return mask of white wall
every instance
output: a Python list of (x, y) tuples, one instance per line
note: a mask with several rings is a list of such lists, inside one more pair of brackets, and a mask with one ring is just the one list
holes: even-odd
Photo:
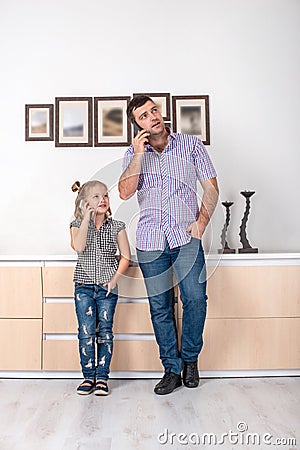
[[(69, 188), (76, 178), (84, 182), (96, 174), (112, 187), (112, 206), (119, 216), (124, 208), (137, 210), (133, 199), (127, 207), (118, 198), (115, 185), (119, 175), (124, 148), (55, 148), (54, 142), (24, 142), (24, 104), (29, 103), (54, 103), (55, 96), (97, 96), (130, 95), (134, 92), (169, 92), (174, 95), (193, 94), (206, 94), (210, 95), (211, 143), (208, 149), (218, 172), (222, 200), (234, 200), (228, 239), (232, 247), (239, 247), (239, 227), (245, 203), (238, 191), (245, 189), (256, 191), (248, 224), (248, 236), (251, 244), (264, 252), (300, 252), (299, 226), (300, 218), (298, 203), (300, 162), (298, 144), (300, 85), (299, 80), (300, 4), (299, 0), (154, 0), (150, 2), (88, 0), (84, 2), (76, 0), (2, 0), (0, 10), (1, 87), (0, 127), (2, 196), (0, 254), (70, 254), (68, 224), (73, 211), (74, 195)], [(213, 248), (218, 248), (223, 219), (223, 207), (219, 207), (207, 238), (213, 234)]]

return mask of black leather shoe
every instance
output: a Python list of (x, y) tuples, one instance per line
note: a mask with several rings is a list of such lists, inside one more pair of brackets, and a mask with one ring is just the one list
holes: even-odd
[(198, 387), (199, 383), (199, 373), (197, 365), (197, 362), (188, 363), (186, 362), (184, 363), (183, 376), (183, 382), (185, 386), (189, 388), (193, 388)]
[(155, 386), (154, 391), (155, 393), (159, 395), (163, 395), (168, 394), (174, 391), (174, 390), (182, 385), (181, 376), (172, 372), (166, 372), (160, 382)]

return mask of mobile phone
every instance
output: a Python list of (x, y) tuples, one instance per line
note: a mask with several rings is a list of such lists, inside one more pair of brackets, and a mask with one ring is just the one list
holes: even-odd
[(134, 135), (135, 137), (138, 133), (138, 132), (143, 130), (143, 128), (139, 125), (138, 124), (135, 120), (133, 124), (134, 126)]

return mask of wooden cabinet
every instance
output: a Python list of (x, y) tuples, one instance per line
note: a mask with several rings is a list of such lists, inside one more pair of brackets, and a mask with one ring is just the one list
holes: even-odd
[(68, 267), (59, 267), (43, 267), (42, 276), (43, 274), (43, 297), (48, 298), (57, 298), (55, 297), (66, 298), (73, 297), (73, 293), (74, 289), (73, 285), (73, 281), (74, 266)]
[(147, 298), (147, 294), (144, 282), (141, 271), (138, 267), (129, 267), (124, 275), (120, 278), (118, 283), (119, 289), (119, 297), (123, 297), (131, 299)]
[[(74, 289), (73, 281), (74, 266), (60, 267), (62, 266), (55, 267), (51, 266), (49, 267), (43, 267), (42, 275), (43, 281), (43, 296), (46, 298), (69, 298), (73, 297)], [(147, 295), (143, 279), (139, 267), (129, 267), (126, 274), (122, 275), (118, 283), (119, 289), (119, 297), (127, 297), (131, 299), (138, 298), (146, 298)]]
[[(233, 266), (228, 267), (219, 267), (213, 271), (208, 267), (208, 273), (207, 292), (208, 296), (207, 307), (207, 318), (238, 318), (281, 317), (300, 317), (300, 266), (247, 266), (243, 267)], [(178, 317), (182, 319), (182, 312), (181, 301), (178, 304)]]
[[(117, 305), (114, 321), (114, 349), (111, 370), (118, 371), (140, 371), (163, 370), (159, 358), (157, 345), (154, 338), (149, 309), (144, 282), (139, 268), (131, 266), (119, 281), (119, 301)], [(77, 321), (73, 301), (70, 301), (73, 296), (73, 285), (72, 281), (73, 267), (44, 267), (43, 272), (43, 289), (45, 300), (43, 311), (43, 331), (45, 338), (43, 342), (43, 369), (48, 371), (55, 370), (80, 370), (78, 351), (77, 328)], [(54, 300), (58, 298), (59, 302)]]
[[(297, 353), (297, 346), (300, 340), (300, 319), (284, 318), (277, 318), (241, 319), (221, 319), (210, 320), (207, 327), (208, 333), (207, 337), (208, 343), (207, 348), (203, 355), (203, 365), (209, 370), (214, 366), (214, 370), (235, 369), (253, 370), (258, 369), (287, 369), (299, 367), (299, 350)], [(219, 354), (218, 359), (211, 357), (215, 354)]]
[[(163, 370), (159, 357), (157, 343), (153, 340), (119, 340), (115, 339), (114, 342), (113, 356), (111, 364), (111, 371), (161, 371)], [(79, 360), (78, 343), (77, 339), (74, 340), (50, 340), (44, 342), (44, 352), (43, 369), (50, 371), (81, 371)]]
[[(204, 346), (199, 359), (199, 366), (202, 371), (235, 371), (300, 369), (300, 254), (292, 265), (289, 256), (279, 262), (270, 255), (269, 260), (270, 264), (266, 264), (262, 255), (252, 255), (244, 256), (231, 255), (220, 260), (217, 268), (208, 267), (208, 306), (204, 337)], [(75, 260), (62, 260), (21, 263), (0, 263), (0, 336), (1, 340), (0, 361), (0, 371), (80, 371), (78, 351), (77, 326), (73, 296), (73, 276)], [(131, 266), (119, 282), (119, 297), (114, 320), (114, 350), (111, 368), (113, 372), (142, 372), (163, 371), (157, 345), (154, 337), (146, 291), (140, 268)], [(182, 309), (179, 291), (176, 287), (176, 317), (180, 335), (182, 327)]]
[(0, 267), (0, 318), (42, 318), (42, 294), (41, 271), (41, 267)]
[(233, 267), (219, 267), (209, 276), (208, 283), (208, 317), (257, 317), (300, 317), (300, 266), (245, 266), (241, 267), (235, 266)]
[[(153, 332), (148, 303), (118, 303), (116, 309), (114, 321), (114, 349), (111, 369), (126, 371), (163, 370), (159, 358), (157, 345), (154, 339)], [(44, 303), (44, 313), (43, 332), (48, 336), (52, 335), (50, 340), (44, 340), (43, 365), (44, 370), (80, 370), (78, 353), (77, 328), (77, 321), (73, 303)], [(55, 335), (64, 334), (73, 334), (73, 339), (61, 339), (55, 340)], [(138, 335), (146, 335), (152, 335), (152, 340), (144, 340), (139, 338)], [(130, 340), (126, 339), (126, 335), (130, 336)], [(120, 334), (125, 335), (119, 339)], [(138, 336), (132, 337), (133, 333)]]
[[(238, 318), (232, 319), (208, 318), (206, 322), (204, 336), (204, 345), (199, 357), (199, 369), (206, 371), (245, 370), (297, 369), (299, 369), (300, 359), (300, 351), (299, 347), (300, 337), (300, 318), (264, 318), (254, 319)], [(178, 324), (179, 333), (182, 327), (182, 319), (179, 319)]]
[(74, 303), (44, 303), (43, 324), (43, 334), (66, 334), (70, 333), (72, 334), (77, 333), (77, 324)]
[(116, 340), (114, 343), (114, 348), (111, 369), (116, 371), (120, 370), (127, 371), (162, 371), (163, 367), (160, 361), (158, 347), (153, 337), (153, 340)]
[(28, 267), (20, 266), (16, 267), (6, 266), (0, 266), (0, 273), (0, 370), (41, 370), (41, 351), (42, 329), (42, 298), (41, 267)]
[[(152, 323), (150, 317), (149, 307), (148, 303), (118, 303), (116, 309), (114, 320), (114, 333), (123, 334), (152, 334), (153, 332)], [(77, 322), (74, 305), (73, 303), (44, 303), (44, 311), (43, 332), (49, 334), (58, 334), (69, 333), (73, 334), (77, 333)]]
[(41, 370), (41, 349), (42, 327), (42, 319), (0, 319), (0, 339), (1, 343), (0, 350), (0, 370), (25, 370), (29, 371), (36, 370)]
[[(199, 365), (202, 370), (245, 370), (268, 369), (296, 369), (300, 367), (300, 266), (256, 266), (235, 267), (218, 267), (208, 278), (208, 305), (204, 336), (204, 346), (199, 358)], [(182, 330), (182, 308), (180, 300), (178, 306), (178, 329)]]

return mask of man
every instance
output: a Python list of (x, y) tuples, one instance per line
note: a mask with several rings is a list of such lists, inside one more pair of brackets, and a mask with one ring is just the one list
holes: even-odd
[[(202, 143), (198, 138), (180, 133), (175, 134), (165, 127), (160, 111), (152, 99), (146, 96), (137, 96), (132, 99), (127, 108), (127, 114), (130, 121), (138, 125), (139, 131), (124, 156), (124, 171), (119, 180), (119, 189), (120, 197), (125, 200), (129, 198), (137, 191), (140, 213), (136, 236), (137, 256), (144, 278), (149, 300), (152, 323), (165, 373), (162, 379), (154, 388), (154, 392), (161, 395), (168, 394), (181, 385), (181, 371), (183, 367), (183, 384), (191, 389), (199, 385), (198, 359), (203, 343), (202, 337), (206, 313), (206, 283), (205, 262), (201, 239), (216, 205), (218, 197), (218, 187), (214, 168)], [(173, 273), (180, 287), (180, 296), (183, 306), (183, 322), (181, 344), (181, 352), (178, 347), (176, 329), (173, 318), (172, 309)], [(203, 186), (203, 196), (200, 211), (197, 200), (197, 178)]]

